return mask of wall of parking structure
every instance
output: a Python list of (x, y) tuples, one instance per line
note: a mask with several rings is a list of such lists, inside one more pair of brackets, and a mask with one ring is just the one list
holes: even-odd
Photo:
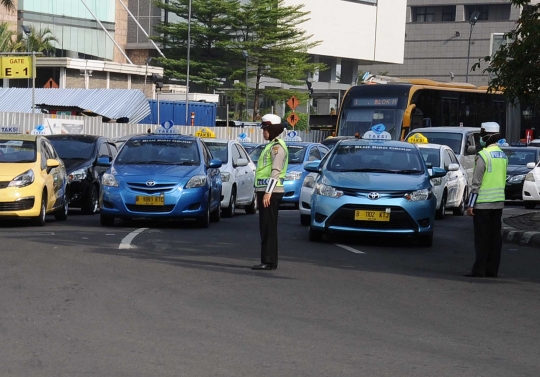
[[(39, 125), (48, 125), (47, 119), (52, 119), (65, 120), (66, 125), (69, 125), (69, 120), (75, 120), (74, 124), (83, 122), (82, 133), (94, 135), (100, 135), (108, 137), (112, 139), (131, 134), (147, 133), (149, 129), (152, 133), (159, 127), (154, 124), (107, 123), (102, 122), (100, 117), (85, 117), (58, 115), (54, 117), (50, 115), (41, 113), (30, 114), (24, 113), (12, 113), (0, 112), (0, 127), (17, 127), (20, 133), (29, 133)], [(260, 143), (264, 142), (261, 130), (257, 127), (234, 128), (220, 127), (210, 127), (209, 129), (216, 134), (216, 138), (229, 139), (239, 139), (242, 134), (246, 134), (243, 140), (249, 139), (251, 142)], [(330, 131), (317, 131), (297, 131), (297, 135), (302, 141), (319, 142), (323, 140), (330, 135)], [(182, 134), (193, 135), (202, 127), (176, 126), (178, 132)], [(286, 137), (289, 130), (285, 130), (282, 137)]]

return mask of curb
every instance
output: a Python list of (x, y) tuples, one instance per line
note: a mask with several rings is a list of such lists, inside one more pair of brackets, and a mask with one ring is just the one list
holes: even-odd
[(540, 232), (536, 231), (525, 231), (517, 229), (513, 227), (507, 226), (503, 226), (502, 230), (502, 234), (503, 242), (515, 243), (521, 245), (527, 246), (536, 247), (540, 248)]

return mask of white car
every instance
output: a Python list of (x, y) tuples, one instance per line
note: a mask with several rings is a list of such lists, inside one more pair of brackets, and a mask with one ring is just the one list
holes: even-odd
[(315, 186), (315, 182), (318, 174), (314, 173), (309, 173), (304, 179), (300, 194), (299, 200), (299, 204), (300, 222), (302, 225), (309, 226), (311, 218), (311, 197)]
[(537, 163), (531, 162), (527, 164), (527, 168), (532, 169), (529, 173), (526, 174), (523, 184), (522, 198), (524, 203), (525, 208), (530, 209), (534, 209), (538, 203), (540, 205), (540, 162)]
[(436, 219), (443, 219), (447, 209), (452, 209), (454, 215), (462, 216), (465, 211), (465, 207), (469, 192), (467, 172), (460, 163), (452, 149), (446, 145), (432, 144), (417, 144), (428, 168), (435, 167), (444, 168), (447, 172), (446, 176), (439, 178), (432, 178), (431, 181), (433, 187), (433, 191), (437, 199)]
[(256, 197), (254, 187), (255, 172), (256, 167), (245, 150), (239, 142), (232, 140), (205, 138), (204, 141), (214, 158), (221, 159), (222, 165), (220, 169), (222, 182), (222, 192), (223, 198), (221, 202), (222, 213), (224, 217), (233, 217), (237, 207), (243, 207), (248, 214), (255, 214), (257, 210)]

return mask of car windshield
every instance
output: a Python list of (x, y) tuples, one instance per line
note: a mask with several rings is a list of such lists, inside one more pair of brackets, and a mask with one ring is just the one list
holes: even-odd
[(249, 151), (249, 155), (252, 160), (252, 161), (257, 162), (260, 156), (266, 145), (267, 144), (262, 144), (253, 149), (250, 153)]
[(517, 149), (502, 149), (507, 156), (509, 165), (520, 165), (524, 166), (531, 162), (537, 162), (537, 152), (533, 150), (524, 150), (523, 148)]
[(301, 164), (304, 162), (304, 158), (307, 148), (305, 145), (288, 145), (288, 163), (291, 164)]
[(427, 138), (429, 143), (445, 145), (451, 148), (456, 155), (460, 155), (463, 136), (464, 135), (460, 133), (444, 132), (438, 132), (422, 131), (421, 134)]
[(415, 149), (401, 147), (380, 145), (345, 145), (341, 144), (335, 148), (326, 166), (328, 170), (338, 172), (375, 172), (399, 174), (419, 174), (423, 173), (423, 165), (421, 162), (419, 154)]
[(93, 140), (77, 140), (70, 138), (50, 138), (49, 140), (56, 150), (60, 158), (64, 160), (75, 159), (79, 159), (90, 160), (94, 156), (95, 144)]
[(0, 140), (0, 163), (19, 163), (36, 162), (36, 144), (34, 141), (12, 140)]
[(144, 139), (132, 139), (125, 143), (115, 160), (115, 164), (160, 164), (183, 165), (200, 165), (200, 159), (196, 140), (172, 139), (155, 138), (149, 137)]
[(431, 148), (420, 148), (420, 152), (424, 160), (428, 166), (435, 167), (439, 167), (440, 165), (440, 153), (439, 149)]
[(226, 143), (210, 142), (205, 142), (205, 143), (210, 151), (211, 151), (213, 158), (220, 159), (224, 165), (228, 162), (228, 144)]

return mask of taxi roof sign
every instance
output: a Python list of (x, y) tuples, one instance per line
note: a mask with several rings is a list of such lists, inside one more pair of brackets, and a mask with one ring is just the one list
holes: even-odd
[(362, 137), (362, 139), (373, 140), (383, 141), (387, 140), (391, 140), (391, 134), (386, 131), (385, 132), (385, 128), (384, 124), (377, 124), (373, 126), (372, 126), (370, 130), (365, 133)]
[(407, 140), (407, 142), (417, 144), (425, 144), (429, 143), (429, 141), (427, 137), (420, 133), (413, 133)]
[(215, 133), (208, 128), (206, 127), (202, 127), (204, 128), (199, 129), (195, 134), (196, 137), (205, 138), (214, 138), (216, 137)]

